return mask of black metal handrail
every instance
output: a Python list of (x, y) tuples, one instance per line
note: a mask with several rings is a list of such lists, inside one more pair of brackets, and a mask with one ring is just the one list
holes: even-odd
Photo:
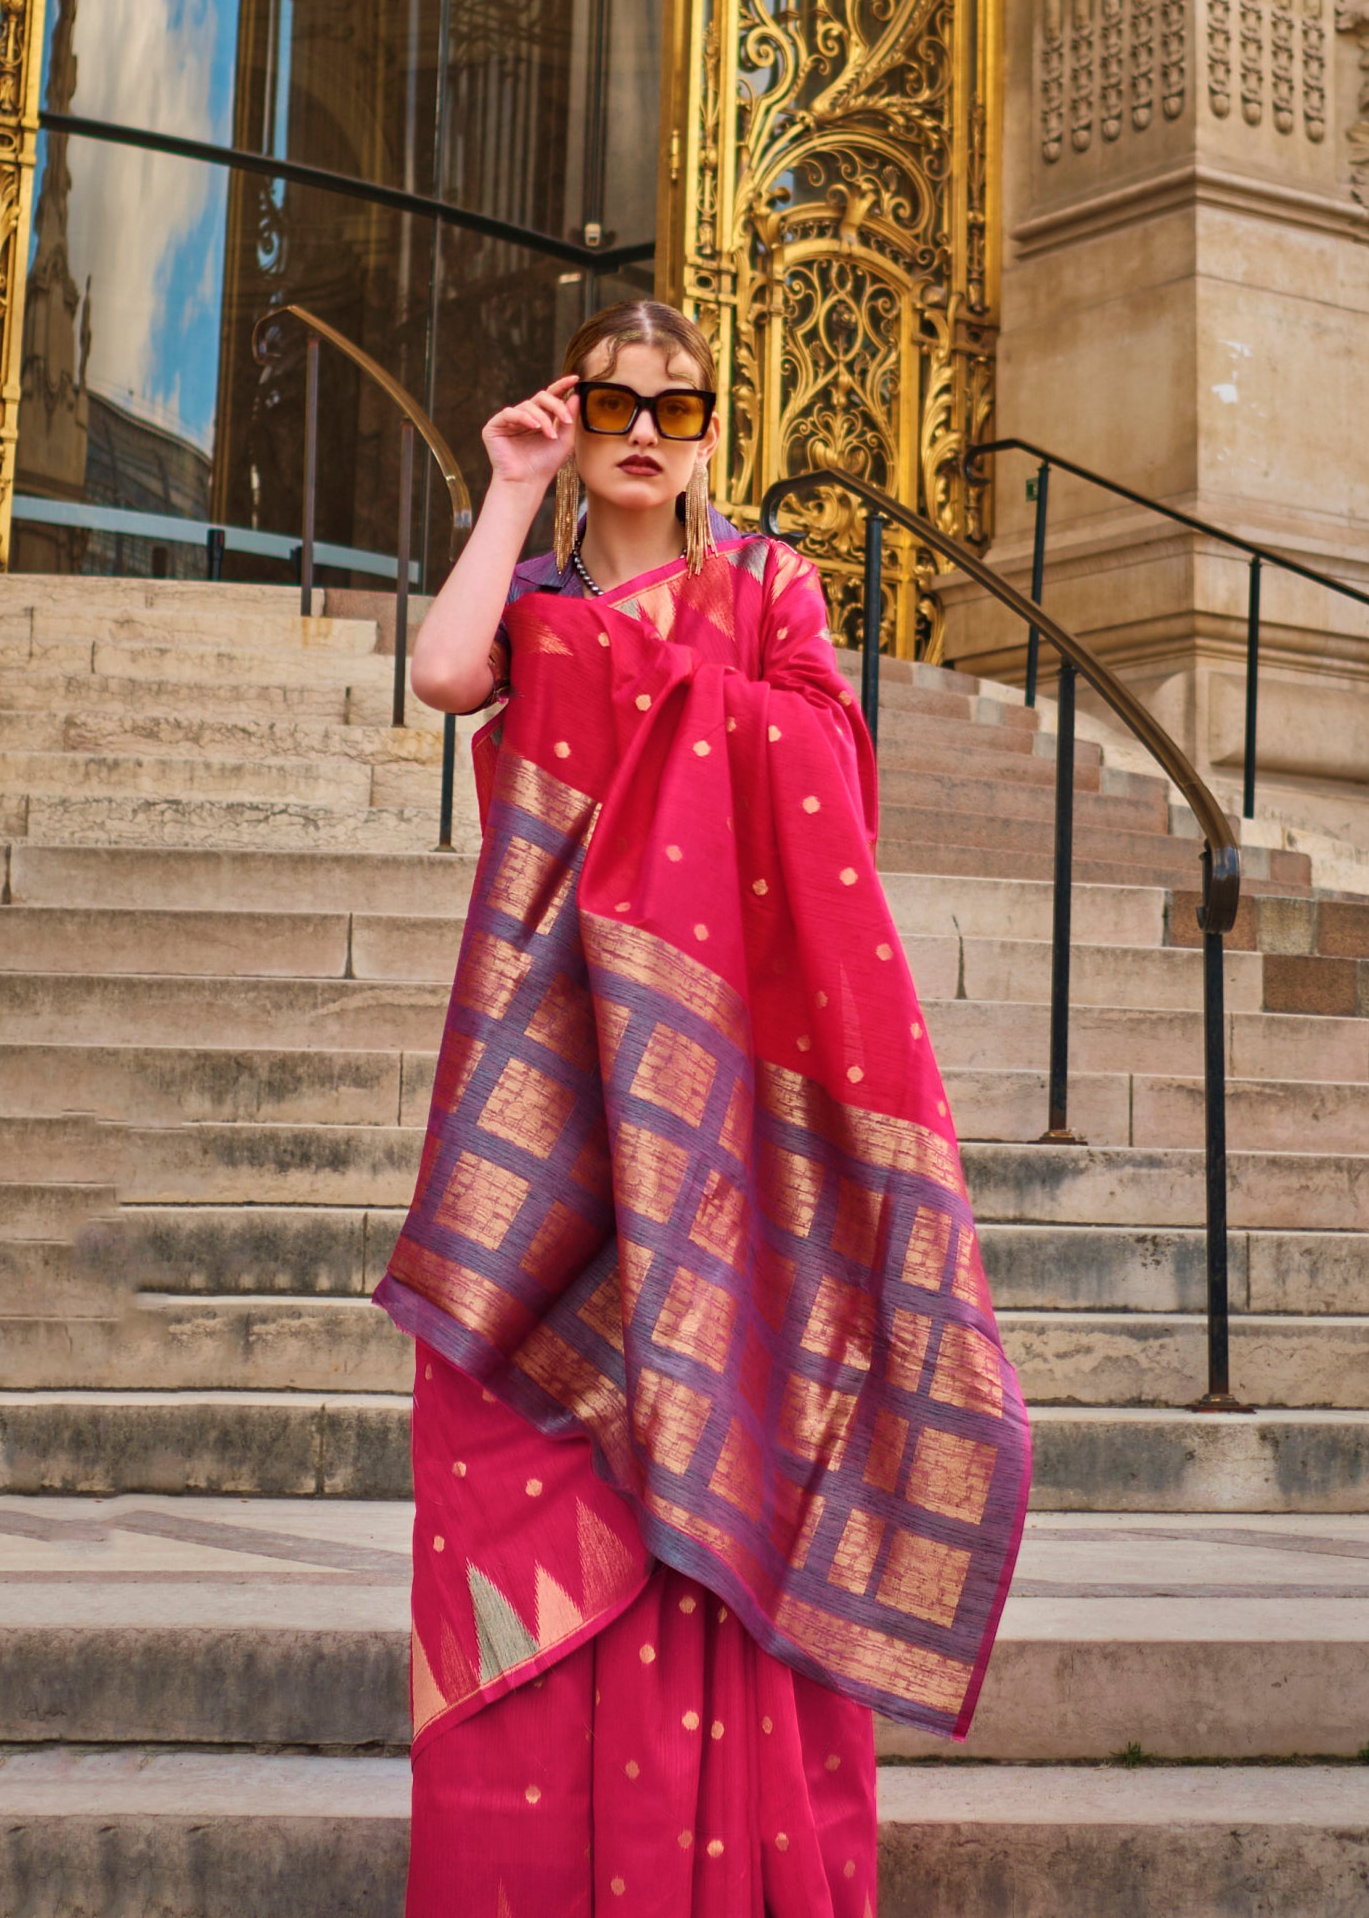
[[(472, 526), (471, 498), (454, 454), (434, 422), (400, 383), (375, 360), (329, 324), (300, 305), (291, 303), (267, 311), (254, 325), (252, 337), (253, 356), (264, 365), (270, 357), (266, 330), (287, 317), (297, 320), (307, 329), (306, 410), (303, 521), (300, 564), (301, 610), (307, 616), (312, 608), (316, 510), (320, 340), (326, 340), (341, 351), (387, 394), (402, 414), (397, 562), (396, 616), (392, 722), (397, 728), (405, 724), (407, 673), (407, 634), (414, 467), (414, 436), (421, 436), (440, 470), (452, 508), (452, 528), (449, 557), (455, 560), (459, 534)], [(439, 848), (450, 849), (454, 787), (455, 718), (445, 716)]]
[[(964, 474), (971, 485), (987, 485), (987, 476), (978, 468), (979, 459), (998, 452), (1019, 451), (1037, 459), (1031, 598), (1039, 605), (1043, 595), (1050, 471), (1056, 468), (1140, 507), (1247, 554), (1250, 560), (1247, 605), (1247, 665), (1245, 726), (1243, 756), (1243, 817), (1254, 818), (1255, 796), (1262, 568), (1270, 565), (1369, 607), (1369, 594), (1334, 577), (1156, 499), (1020, 437), (1004, 437), (969, 447), (964, 456)], [(1038, 626), (1034, 621), (1029, 631), (1025, 685), (1028, 706), (1034, 705), (1038, 665)]]
[(809, 471), (779, 480), (766, 491), (759, 514), (763, 531), (781, 537), (778, 514), (782, 502), (835, 486), (864, 501), (866, 524), (865, 606), (862, 639), (862, 706), (868, 722), (877, 721), (882, 536), (884, 522), (894, 521), (953, 564), (1050, 642), (1061, 656), (1056, 769), (1049, 1124), (1041, 1143), (1082, 1143), (1067, 1125), (1075, 709), (1075, 679), (1081, 674), (1184, 794), (1203, 834), (1201, 927), (1203, 932), (1208, 1354), (1208, 1390), (1194, 1410), (1245, 1411), (1230, 1392), (1223, 940), (1235, 921), (1240, 887), (1239, 851), (1226, 813), (1176, 743), (1094, 653), (960, 542), (879, 488), (843, 469)]

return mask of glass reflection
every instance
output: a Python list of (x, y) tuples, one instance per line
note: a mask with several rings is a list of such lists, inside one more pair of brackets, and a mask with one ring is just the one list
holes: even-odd
[[(302, 515), (303, 333), (282, 328), (273, 362), (259, 368), (249, 345), (257, 316), (288, 301), (310, 307), (374, 356), (435, 413), (478, 497), (487, 477), (479, 427), (495, 408), (555, 374), (564, 338), (595, 304), (651, 291), (650, 264), (610, 276), (571, 271), (536, 248), (474, 234), (344, 192), (57, 131), (41, 139), (25, 319), (18, 494), (297, 535)], [(447, 0), (430, 0), (53, 0), (48, 16), (44, 97), (47, 109), (200, 139), (427, 195), (550, 236), (607, 244), (648, 240), (653, 232), (662, 0)], [(375, 552), (394, 552), (399, 428), (388, 400), (325, 346), (318, 538)], [(13, 563), (21, 569), (204, 573), (204, 550), (166, 538), (24, 520), (17, 516)], [(431, 492), (427, 549), (440, 570), (448, 548), (444, 491)], [(254, 561), (252, 577), (288, 570)]]

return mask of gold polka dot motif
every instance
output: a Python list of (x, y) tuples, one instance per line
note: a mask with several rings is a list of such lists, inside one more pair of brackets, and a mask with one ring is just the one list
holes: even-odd
[(781, 1832), (776, 1835), (775, 1843), (778, 1850), (784, 1853), (789, 1847), (789, 1839), (787, 1833)]
[(429, 1364), (425, 1366), (424, 1374), (425, 1380), (431, 1381), (433, 1377), (433, 1367)]
[(626, 1884), (624, 1879), (619, 1876), (615, 1876), (611, 1881), (610, 1888), (615, 1896), (623, 1896), (626, 1890)]
[(571, 749), (569, 743), (565, 741), (559, 741), (554, 744), (553, 751), (557, 757), (563, 759), (570, 756)]
[(693, 750), (695, 754), (701, 758), (708, 756), (711, 752), (711, 746), (706, 740), (699, 740), (694, 743)]
[(774, 725), (768, 727), (767, 737), (770, 743), (777, 743), (782, 737), (781, 729)]
[(531, 1784), (526, 1788), (525, 1795), (527, 1803), (535, 1806), (540, 1800), (542, 1795), (541, 1788), (535, 1784)]
[(656, 1658), (656, 1648), (650, 1642), (641, 1646), (639, 1652), (639, 1658), (644, 1665), (648, 1665), (654, 1662)]
[(625, 1766), (625, 1773), (628, 1778), (635, 1781), (640, 1775), (640, 1767), (636, 1760), (628, 1760)]
[(769, 1735), (773, 1732), (773, 1721), (769, 1715), (762, 1717), (761, 1727), (764, 1734)]
[(719, 1839), (710, 1840), (707, 1846), (708, 1857), (715, 1859), (723, 1855), (725, 1847), (723, 1841)]
[(856, 883), (858, 875), (855, 869), (849, 866), (841, 870), (839, 877), (843, 885), (850, 886)]
[(852, 1878), (855, 1874), (855, 1861), (852, 1859), (848, 1859), (843, 1866), (843, 1875), (848, 1879)]
[(700, 1724), (700, 1716), (696, 1711), (690, 1710), (684, 1714), (681, 1721), (684, 1728), (689, 1731), (694, 1731), (698, 1729)]
[(882, 961), (889, 961), (893, 955), (892, 947), (887, 943), (880, 943), (876, 949), (876, 956)]
[(799, 1035), (796, 1040), (797, 1047), (800, 1051), (805, 1053), (811, 1049), (812, 1042), (810, 1035)]
[(459, 1460), (453, 1462), (452, 1469), (453, 1474), (460, 1478), (464, 1478), (467, 1474), (467, 1466), (465, 1461)]
[(647, 694), (643, 693), (636, 697), (635, 704), (638, 710), (644, 712), (650, 708), (651, 702), (651, 697)]
[(692, 1831), (686, 1830), (680, 1833), (678, 1839), (679, 1846), (683, 1849), (687, 1849), (693, 1844), (693, 1835)]
[(809, 814), (816, 814), (821, 808), (821, 803), (817, 795), (809, 795), (802, 800), (802, 809)]
[(528, 1497), (535, 1498), (541, 1495), (543, 1488), (543, 1484), (541, 1480), (534, 1477), (528, 1479), (525, 1486), (525, 1492)]
[(712, 1738), (716, 1741), (721, 1740), (725, 1733), (725, 1728), (722, 1720), (714, 1720), (710, 1728)]
[(758, 878), (752, 882), (752, 890), (758, 896), (765, 896), (769, 890), (767, 881), (763, 878)]
[(672, 844), (665, 847), (666, 857), (673, 863), (677, 863), (681, 861), (683, 857), (682, 849), (678, 845)]
[(841, 1764), (841, 1757), (837, 1754), (829, 1754), (825, 1760), (825, 1768), (830, 1772), (834, 1772), (840, 1768)]
[(439, 1534), (433, 1537), (433, 1550), (440, 1554), (445, 1548), (445, 1538)]
[(696, 1608), (696, 1601), (694, 1597), (687, 1595), (679, 1600), (679, 1610), (686, 1615), (692, 1614)]
[(847, 1069), (847, 1077), (850, 1082), (854, 1084), (860, 1083), (865, 1076), (862, 1068), (854, 1065)]
[(701, 922), (695, 924), (693, 930), (696, 940), (703, 942), (707, 940), (709, 936), (709, 930), (706, 924)]

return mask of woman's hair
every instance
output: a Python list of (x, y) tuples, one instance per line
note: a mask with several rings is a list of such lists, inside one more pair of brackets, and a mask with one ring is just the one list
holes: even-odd
[(608, 347), (607, 373), (615, 371), (619, 348), (628, 344), (642, 344), (663, 349), (668, 359), (676, 353), (687, 356), (697, 367), (705, 389), (716, 389), (717, 378), (712, 349), (699, 327), (676, 308), (650, 299), (612, 304), (584, 322), (567, 345), (562, 372), (580, 375), (593, 351), (602, 344)]

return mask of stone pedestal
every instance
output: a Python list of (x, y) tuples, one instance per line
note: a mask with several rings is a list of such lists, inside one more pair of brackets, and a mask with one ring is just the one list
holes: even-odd
[[(1369, 590), (1369, 0), (1035, 0), (1007, 8), (1004, 281), (996, 431), (1030, 439), (1143, 492)], [(1058, 473), (1052, 474), (1046, 604), (1137, 689), (1206, 774), (1238, 779), (1242, 765), (1248, 563), (1243, 556)], [(1277, 572), (1264, 573), (1259, 767), (1262, 794), (1295, 790), (1307, 819), (1369, 836), (1369, 609)], [(1025, 636), (1017, 622), (961, 585), (949, 589), (947, 653), (965, 670), (1021, 679)], [(996, 535), (989, 559), (1022, 586), (1029, 576), (1032, 461), (1012, 454), (997, 459)]]

